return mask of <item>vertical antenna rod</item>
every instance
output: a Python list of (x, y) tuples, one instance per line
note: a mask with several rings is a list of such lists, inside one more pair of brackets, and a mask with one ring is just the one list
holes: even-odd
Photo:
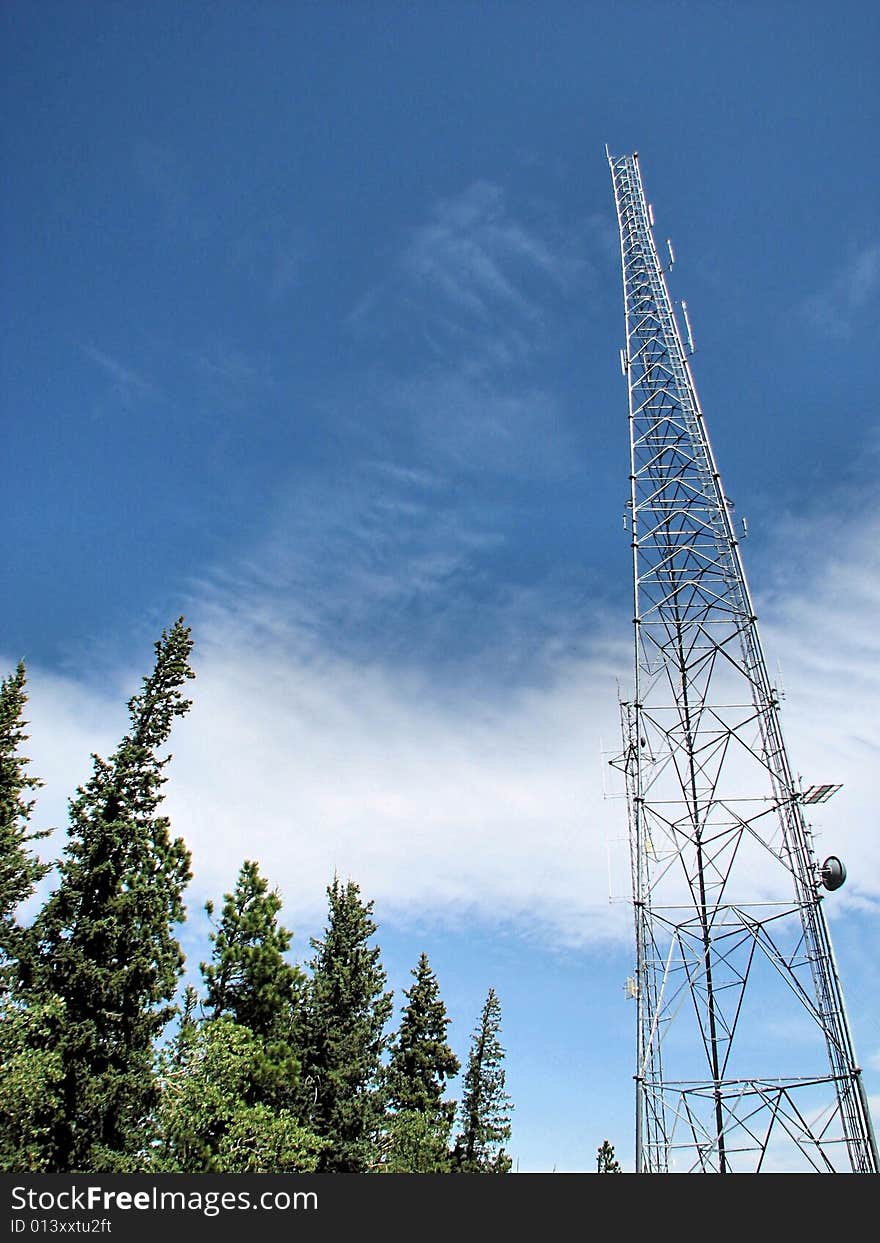
[(685, 348), (653, 236), (653, 216), (645, 200), (637, 154), (619, 157), (608, 152), (619, 222), (627, 340), (620, 356), (629, 391), (631, 518), (634, 595), (635, 679), (633, 699), (620, 705), (624, 754), (615, 762), (625, 775), (628, 802), (636, 951), (637, 1056), (636, 1079), (636, 1162), (638, 1171), (732, 1172), (769, 1170), (878, 1172), (878, 1156), (862, 1076), (857, 1064), (820, 892), (838, 886), (841, 869), (818, 866), (781, 730), (777, 689), (770, 682), (730, 510), (711, 448)]

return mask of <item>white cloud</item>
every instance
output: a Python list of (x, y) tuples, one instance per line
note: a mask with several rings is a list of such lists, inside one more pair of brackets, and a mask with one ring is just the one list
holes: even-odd
[[(355, 878), (386, 918), (465, 919), (470, 913), (539, 930), (567, 943), (626, 934), (630, 918), (622, 906), (609, 908), (605, 837), (620, 832), (621, 806), (602, 802), (600, 737), (612, 738), (616, 728), (615, 675), (626, 649), (558, 661), (542, 685), (501, 691), (481, 679), (478, 663), (452, 687), (412, 664), (345, 657), (310, 637), (308, 627), (291, 622), (279, 600), (247, 588), (244, 599), (224, 604), (220, 595), (191, 615), (198, 647), (193, 712), (175, 727), (167, 804), (176, 832), (184, 835), (195, 856), (191, 907), (229, 888), (243, 857), (256, 857), (282, 891), (294, 924), (321, 917), (325, 887), (335, 870)], [(137, 686), (142, 669), (115, 677), (109, 695), (31, 669), (33, 769), (48, 779), (38, 819), (63, 818), (64, 799), (88, 774), (88, 752), (110, 752), (126, 724), (122, 704)]]
[(876, 775), (880, 764), (880, 635), (876, 623), (880, 601), (880, 518), (868, 497), (857, 497), (858, 523), (848, 514), (822, 521), (794, 521), (780, 533), (786, 547), (776, 547), (764, 565), (768, 577), (783, 572), (782, 590), (768, 593), (766, 625), (762, 627), (771, 670), (780, 662), (784, 686), (783, 723), (794, 770), (803, 775), (805, 786), (817, 782), (843, 782), (843, 789), (827, 804), (812, 809), (818, 857), (840, 853), (848, 867), (847, 885), (828, 900), (838, 907), (880, 900), (880, 820), (876, 799)]
[[(230, 887), (243, 857), (256, 857), (282, 891), (295, 926), (321, 916), (325, 885), (335, 869), (356, 879), (385, 918), (465, 919), (469, 913), (513, 923), (568, 944), (630, 934), (628, 907), (609, 904), (606, 840), (625, 836), (625, 805), (603, 801), (600, 746), (617, 747), (616, 676), (629, 683), (628, 635), (594, 623), (592, 647), (574, 647), (563, 629), (553, 653), (528, 649), (529, 624), (541, 600), (522, 603), (517, 652), (526, 672), (531, 661), (540, 676), (503, 680), (481, 679), (476, 659), (452, 683), (422, 660), (342, 652), (308, 624), (313, 601), (307, 597), (298, 612), (290, 593), (273, 594), (251, 582), (221, 586), (190, 613), (198, 648), (195, 707), (175, 731), (167, 808), (194, 852), (193, 905)], [(851, 880), (832, 900), (836, 912), (880, 900), (880, 837), (869, 763), (877, 754), (878, 657), (876, 563), (880, 526), (875, 518), (857, 539), (828, 541), (794, 590), (768, 602), (764, 630), (771, 656), (784, 654), (787, 692), (784, 718), (795, 767), (808, 779), (844, 781), (844, 791), (817, 811), (818, 852), (844, 855)], [(111, 750), (125, 725), (123, 705), (144, 669), (117, 674), (108, 693), (32, 668), (31, 755), (49, 785), (40, 807), (44, 823), (62, 815), (64, 798), (88, 773), (88, 752)], [(429, 576), (422, 588), (430, 599), (443, 600), (443, 575)], [(614, 877), (614, 896), (621, 896), (627, 880), (624, 850)], [(371, 625), (398, 601), (379, 593)]]
[(197, 706), (178, 738), (170, 806), (195, 851), (197, 872), (210, 891), (227, 885), (242, 853), (254, 854), (279, 884), (293, 910), (316, 915), (323, 905), (323, 888), (334, 871), (355, 877), (387, 917), (461, 917), (470, 912), (527, 925), (549, 925), (570, 939), (610, 932), (602, 838), (608, 815), (597, 792), (598, 747), (583, 704), (599, 701), (611, 688), (590, 668), (570, 668), (546, 690), (522, 692), (496, 704), (469, 698), (465, 690), (439, 699), (429, 679), (323, 657), (317, 652), (248, 651), (246, 638), (219, 630), (204, 636)]

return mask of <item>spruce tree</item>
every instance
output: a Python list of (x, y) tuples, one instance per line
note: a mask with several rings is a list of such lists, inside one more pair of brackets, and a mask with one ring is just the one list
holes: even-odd
[(395, 1110), (442, 1114), (449, 1112), (442, 1099), (446, 1078), (455, 1076), (460, 1068), (460, 1063), (447, 1042), (447, 1028), (450, 1022), (440, 995), (438, 982), (426, 954), (422, 953), (417, 966), (412, 972), (415, 982), (409, 990), (403, 990), (408, 1003), (404, 1010), (399, 1031), (393, 1041), (388, 1073), (389, 1102)]
[(460, 1173), (507, 1173), (512, 1165), (503, 1145), (511, 1136), (510, 1115), (512, 1105), (505, 1089), (504, 1050), (500, 1042), (501, 1007), (494, 990), (490, 989), (479, 1020), (473, 1034), (460, 1111), (460, 1130), (453, 1154), (453, 1167)]
[[(277, 891), (269, 891), (268, 882), (260, 873), (256, 862), (246, 860), (242, 865), (234, 893), (226, 894), (220, 923), (210, 937), (213, 947), (212, 962), (200, 965), (206, 986), (206, 1004), (214, 1019), (226, 1015), (262, 1037), (289, 1031), (293, 1011), (305, 980), (303, 973), (284, 959), (293, 935), (276, 921), (282, 904)], [(206, 904), (209, 917), (214, 913), (210, 902)]]
[(191, 707), (180, 688), (193, 676), (188, 663), (193, 641), (181, 618), (155, 645), (155, 666), (129, 704), (130, 729), (109, 761), (93, 755), (93, 775), (71, 801), (69, 838), (60, 867), (60, 883), (34, 922), (41, 956), (30, 988), (33, 1002), (60, 999), (64, 1016), (58, 1038), (63, 1114), (46, 1139), (45, 1167), (56, 1171), (135, 1168), (143, 1141), (143, 1125), (155, 1101), (152, 1045), (174, 1011), (171, 1003), (184, 960), (173, 929), (185, 917), (182, 894), (190, 875), (189, 854), (181, 838), (172, 839), (168, 818), (158, 814), (169, 756), (159, 757), (175, 719)]
[(389, 1140), (385, 1168), (390, 1172), (447, 1172), (449, 1165), (448, 1152), (449, 1136), (455, 1113), (455, 1102), (442, 1100), (446, 1079), (459, 1073), (460, 1063), (447, 1042), (447, 1028), (450, 1021), (439, 993), (439, 986), (426, 954), (422, 953), (413, 974), (416, 982), (403, 994), (407, 999), (399, 1030), (393, 1039), (387, 1075), (388, 1102), (395, 1112), (389, 1123)]
[[(300, 1067), (297, 1049), (305, 983), (304, 972), (284, 959), (293, 935), (277, 921), (282, 899), (261, 874), (256, 862), (246, 860), (242, 865), (234, 893), (226, 894), (221, 919), (211, 938), (213, 945), (212, 962), (200, 964), (207, 989), (206, 1004), (212, 1019), (229, 1018), (255, 1035), (251, 1101), (274, 1106), (289, 1106), (295, 1098)], [(209, 917), (213, 912), (212, 903), (207, 903)]]
[(614, 1148), (606, 1138), (597, 1150), (597, 1172), (601, 1174), (621, 1173), (621, 1168), (619, 1163), (615, 1157)]
[(23, 713), (27, 699), (25, 666), (21, 661), (14, 672), (0, 682), (0, 964), (4, 965), (3, 982), (8, 987), (12, 984), (8, 967), (21, 956), (25, 933), (16, 922), (15, 913), (18, 906), (33, 893), (36, 886), (50, 869), (50, 865), (42, 863), (31, 850), (29, 843), (46, 836), (46, 832), (30, 833), (28, 827), (34, 800), (26, 796), (40, 787), (42, 783), (27, 772), (28, 760), (20, 751), (27, 738)]
[(378, 1165), (377, 1139), (384, 1113), (381, 1058), (388, 1042), (384, 1032), (392, 1010), (392, 993), (384, 991), (386, 976), (380, 961), (380, 948), (368, 944), (377, 929), (372, 917), (373, 903), (363, 903), (357, 884), (335, 880), (328, 888), (329, 916), (324, 940), (311, 939), (315, 954), (310, 964), (312, 973), (305, 1018), (301, 1091), (301, 1121), (329, 1142), (320, 1159), (319, 1170), (331, 1172), (363, 1172)]

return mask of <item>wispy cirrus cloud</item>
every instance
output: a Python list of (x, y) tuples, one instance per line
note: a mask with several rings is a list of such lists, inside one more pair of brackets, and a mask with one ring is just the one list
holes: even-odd
[(389, 399), (415, 421), (427, 450), (462, 474), (470, 470), (509, 480), (535, 479), (550, 480), (571, 473), (575, 459), (566, 413), (558, 394), (537, 385), (499, 387), (452, 373), (403, 382), (389, 390)]
[(258, 413), (268, 396), (276, 390), (277, 385), (270, 360), (238, 346), (223, 342), (213, 342), (190, 354), (188, 361), (194, 370), (195, 390), (199, 407), (209, 415), (226, 414), (234, 415)]
[(280, 303), (299, 286), (303, 267), (311, 255), (311, 247), (306, 233), (293, 222), (279, 214), (272, 214), (255, 221), (232, 245), (228, 259), (233, 270), (243, 273), (252, 283), (262, 288), (272, 303)]
[(211, 574), (197, 589), (203, 605), (227, 613), (231, 603), (242, 625), (261, 631), (268, 625), (274, 640), (290, 641), (293, 634), (320, 634), (327, 650), (390, 659), (396, 652), (412, 663), (443, 647), (442, 631), (451, 625), (461, 641), (478, 624), (472, 615), (474, 594), (479, 592), (482, 558), (497, 548), (500, 539), (483, 504), (458, 500), (447, 493), (448, 479), (439, 472), (368, 458), (339, 472), (296, 484), (276, 503), (266, 538), (253, 554), (222, 574)]
[(548, 211), (528, 204), (513, 205), (501, 187), (481, 180), (454, 197), (435, 202), (424, 221), (409, 232), (385, 277), (362, 298), (349, 317), (350, 330), (369, 343), (381, 342), (383, 363), (368, 376), (367, 386), (374, 399), (374, 409), (393, 426), (395, 440), (449, 470), (544, 478), (565, 470), (572, 459), (563, 403), (538, 377), (538, 363), (570, 343), (571, 323), (583, 315), (583, 291), (592, 278), (591, 248), (600, 247), (592, 224), (563, 228)]
[[(259, 630), (271, 621), (271, 636), (305, 633), (319, 636), (323, 647), (348, 659), (433, 668), (436, 675), (455, 683), (518, 679), (526, 668), (538, 682), (559, 653), (582, 653), (585, 582), (581, 567), (566, 562), (555, 566), (528, 559), (510, 538), (506, 498), (495, 500), (480, 487), (466, 488), (460, 475), (442, 469), (436, 457), (430, 470), (394, 460), (366, 459), (292, 484), (267, 516), (269, 533), (251, 555), (200, 581), (197, 594), (203, 606), (235, 611), (243, 626)], [(604, 597), (594, 592), (589, 606), (593, 617), (605, 608)]]
[(854, 332), (859, 318), (880, 297), (880, 243), (870, 243), (857, 252), (838, 272), (824, 289), (808, 298), (803, 307), (805, 315), (814, 328), (827, 336), (846, 339)]
[(557, 323), (563, 301), (591, 277), (592, 268), (583, 236), (538, 213), (513, 209), (502, 187), (480, 180), (458, 195), (433, 204), (426, 221), (413, 229), (404, 243), (387, 278), (364, 296), (351, 314), (350, 323), (356, 330), (381, 334), (389, 325), (406, 328), (420, 339), (427, 358), (464, 365), (473, 371), (494, 371), (526, 363), (552, 340), (551, 327)]
[(545, 240), (510, 215), (501, 187), (479, 181), (457, 198), (443, 201), (434, 206), (429, 222), (415, 230), (400, 259), (402, 272), (416, 285), (423, 287), (431, 298), (440, 295), (452, 305), (486, 322), (499, 307), (530, 320), (539, 316), (535, 301), (526, 293), (523, 280), (536, 275), (563, 289), (571, 273), (562, 256), (552, 250)]
[(113, 392), (127, 407), (139, 399), (161, 396), (161, 391), (155, 383), (112, 356), (92, 346), (83, 346), (82, 350), (85, 356), (98, 367), (111, 382)]

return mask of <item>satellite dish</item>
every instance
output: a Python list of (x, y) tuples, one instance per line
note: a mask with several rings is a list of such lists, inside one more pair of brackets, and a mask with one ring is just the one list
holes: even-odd
[(820, 870), (820, 882), (827, 891), (834, 891), (840, 888), (846, 880), (846, 868), (840, 859), (835, 856), (829, 856), (824, 862)]

